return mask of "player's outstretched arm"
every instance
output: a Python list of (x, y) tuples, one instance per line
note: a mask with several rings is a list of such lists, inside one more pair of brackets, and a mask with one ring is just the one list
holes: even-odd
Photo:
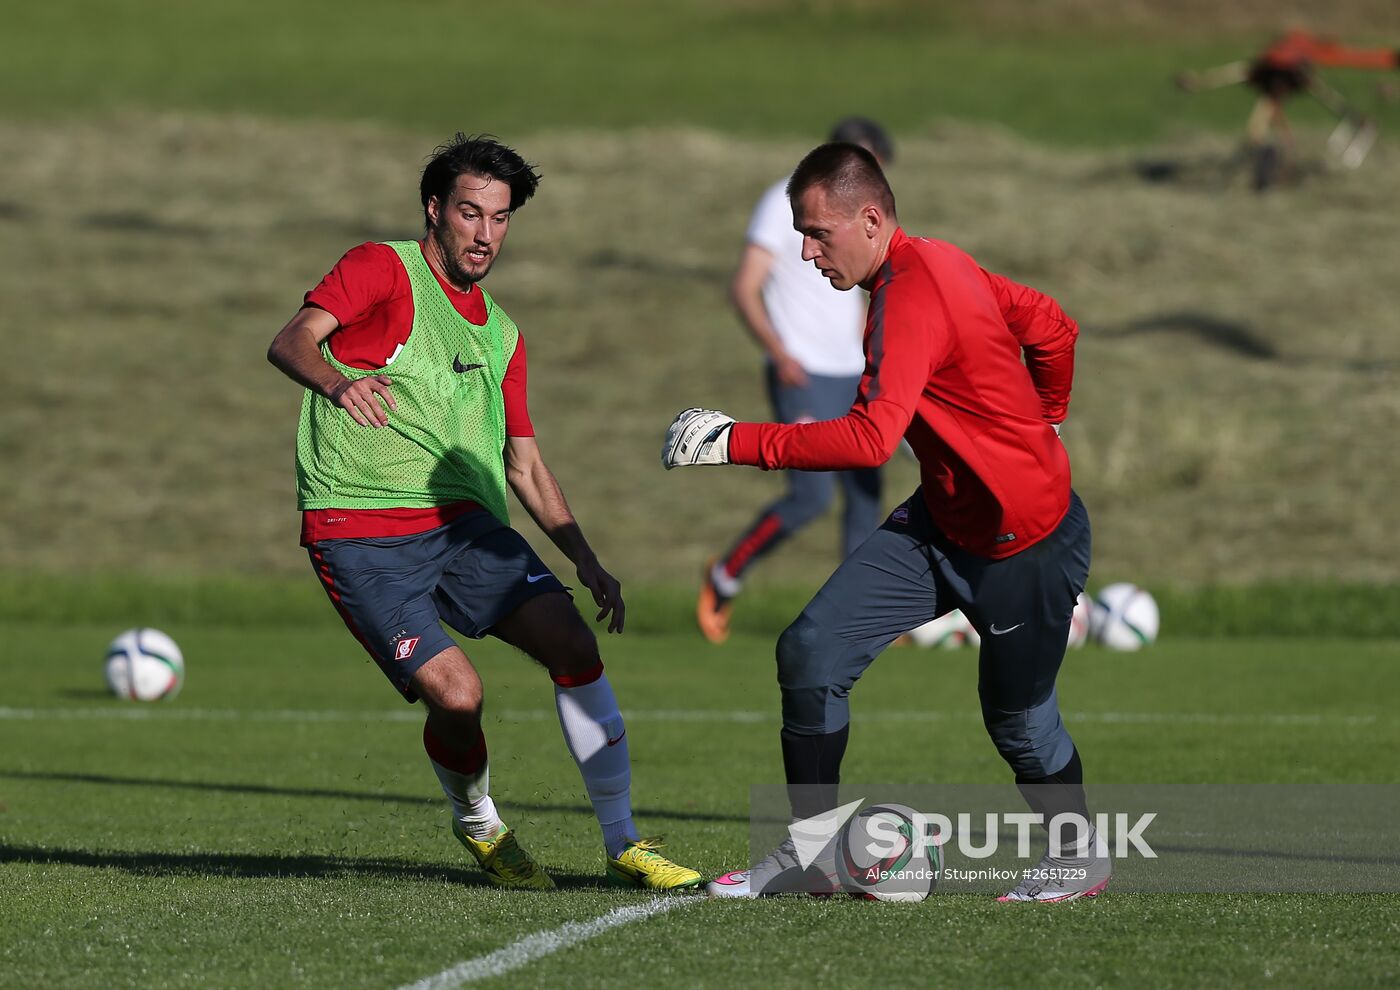
[(351, 381), (325, 361), (320, 351), (320, 344), (340, 326), (337, 318), (325, 310), (309, 306), (299, 311), (279, 332), (269, 347), (267, 357), (271, 363), (295, 382), (328, 398), (347, 412), (358, 425), (382, 427), (388, 424), (387, 410), (397, 410), (390, 388), (391, 381), (387, 376), (373, 375)]
[(678, 414), (668, 429), (661, 456), (663, 466), (668, 470), (680, 466), (724, 464), (729, 463), (728, 449), (730, 433), (735, 420), (722, 412), (698, 408), (690, 408)]
[(625, 607), (619, 582), (601, 566), (570, 509), (555, 476), (544, 461), (534, 437), (508, 436), (505, 449), (506, 478), (516, 496), (539, 527), (575, 565), (578, 579), (589, 591), (599, 609), (595, 622), (611, 616), (607, 632), (623, 632)]

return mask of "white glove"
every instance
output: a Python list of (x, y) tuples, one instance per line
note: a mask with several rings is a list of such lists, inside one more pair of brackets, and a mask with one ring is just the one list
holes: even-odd
[(692, 408), (679, 413), (669, 427), (662, 452), (662, 464), (668, 470), (678, 466), (727, 464), (730, 430), (736, 420), (718, 411)]

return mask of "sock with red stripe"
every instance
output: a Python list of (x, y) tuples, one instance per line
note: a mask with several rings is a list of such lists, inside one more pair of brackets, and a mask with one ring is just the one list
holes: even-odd
[(623, 720), (613, 691), (600, 663), (592, 670), (577, 676), (562, 675), (554, 678), (556, 707), (565, 741), (578, 766), (600, 827), (608, 855), (615, 858), (638, 836), (632, 821), (630, 797), (630, 759)]
[(756, 560), (769, 552), (784, 540), (789, 533), (778, 513), (768, 512), (758, 518), (724, 557), (720, 558), (711, 574), (711, 582), (720, 596), (726, 599), (736, 597), (741, 587), (743, 574)]
[(424, 731), (424, 745), (435, 773), (452, 806), (454, 817), (466, 834), (479, 841), (486, 841), (494, 837), (503, 824), (489, 793), (489, 764), (484, 736), (478, 728), (476, 743), (465, 753), (455, 753), (448, 749), (425, 722)]

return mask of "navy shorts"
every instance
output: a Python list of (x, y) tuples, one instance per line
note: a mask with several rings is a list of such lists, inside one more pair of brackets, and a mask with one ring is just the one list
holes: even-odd
[(409, 703), (418, 700), (409, 683), (418, 669), (432, 657), (455, 644), (442, 627), (443, 622), (466, 637), (480, 639), (528, 600), (544, 593), (568, 591), (519, 534), (484, 511), (468, 513), (444, 525), (422, 533), (399, 537), (329, 539), (308, 546), (311, 562), (346, 625)]

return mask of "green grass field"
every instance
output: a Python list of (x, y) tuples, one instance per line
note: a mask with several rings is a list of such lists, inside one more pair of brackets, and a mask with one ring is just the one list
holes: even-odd
[[(5, 625), (0, 743), (0, 987), (228, 986), (393, 987), (419, 980), (569, 922), (584, 922), (650, 898), (603, 889), (596, 827), (555, 723), (549, 681), (525, 659), (490, 641), (472, 648), (485, 677), (494, 790), (503, 812), (562, 883), (557, 895), (505, 894), (486, 887), (446, 829), (446, 811), (418, 743), (418, 711), (401, 704), (341, 629), (171, 628), (186, 650), (189, 679), (176, 701), (143, 707), (104, 696), (99, 668), (110, 627)], [(1150, 895), (1111, 890), (1095, 903), (1029, 911), (1008, 909), (977, 895), (942, 894), (918, 906), (850, 902), (697, 903), (608, 932), (512, 971), (498, 982), (513, 986), (826, 986), (871, 984), (1127, 986), (1143, 977), (1160, 986), (1388, 986), (1400, 975), (1400, 897), (1393, 895)], [(1133, 656), (1090, 648), (1070, 654), (1060, 693), (1093, 782), (1112, 783), (1400, 782), (1400, 724), (1391, 701), (1400, 685), (1400, 648), (1394, 640), (1174, 640)], [(628, 714), (639, 825), (666, 834), (676, 857), (711, 874), (733, 867), (747, 855), (748, 785), (780, 781), (770, 636), (742, 635), (720, 650), (687, 635), (625, 635), (606, 644), (610, 672)], [(907, 649), (887, 652), (863, 680), (854, 700), (856, 727), (843, 775), (850, 781), (1003, 782), (1003, 769), (977, 721), (973, 654)], [(870, 719), (875, 712), (919, 712), (911, 720)]]
[[(565, 129), (681, 125), (749, 135), (809, 136), (829, 127), (834, 114), (876, 111), (904, 134), (946, 117), (994, 123), (1055, 143), (1110, 144), (1148, 140), (1178, 128), (1238, 128), (1249, 101), (1242, 91), (1187, 99), (1172, 90), (1174, 74), (1250, 56), (1297, 16), (1256, 0), (1229, 5), (1152, 2), (1115, 7), (1086, 0), (1059, 0), (1027, 6), (1013, 2), (921, 4), (904, 0), (679, 0), (659, 6), (637, 0), (603, 0), (585, 5), (546, 0), (522, 8), (429, 2), (387, 5), (365, 0), (186, 4), (170, 0), (139, 0), (114, 6), (85, 0), (58, 0), (17, 10), (0, 42), (0, 88), (10, 95), (8, 113), (47, 118), (138, 108), (380, 122), (430, 133), (464, 126), (513, 135)], [(1343, 0), (1307, 19), (1320, 31), (1340, 32), (1355, 45), (1400, 42), (1400, 21), (1392, 6), (1376, 0)], [(1334, 82), (1388, 123), (1400, 123), (1400, 110), (1376, 99), (1374, 73), (1340, 72)], [(1300, 104), (1302, 120), (1320, 120), (1317, 108)]]

